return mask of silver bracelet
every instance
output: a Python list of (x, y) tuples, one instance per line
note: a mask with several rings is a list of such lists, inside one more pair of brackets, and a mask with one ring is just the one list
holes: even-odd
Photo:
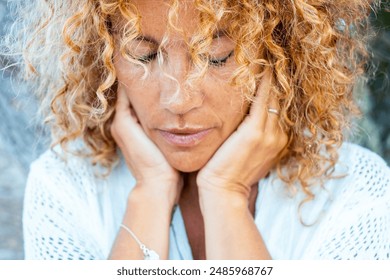
[(127, 231), (134, 239), (138, 244), (143, 252), (144, 258), (144, 260), (159, 260), (160, 258), (158, 254), (153, 250), (147, 248), (136, 236), (128, 227), (123, 224), (121, 224), (120, 227), (121, 227)]

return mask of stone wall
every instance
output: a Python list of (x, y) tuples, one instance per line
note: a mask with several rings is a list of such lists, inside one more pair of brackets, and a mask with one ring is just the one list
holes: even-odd
[[(1, 118), (0, 125), (0, 259), (23, 259), (23, 243), (21, 223), (24, 188), (29, 167), (30, 162), (38, 156), (43, 150), (43, 145), (39, 140), (39, 134), (32, 122), (37, 105), (35, 101), (30, 102), (31, 99), (22, 86), (11, 82), (10, 77), (14, 68), (10, 68), (1, 72), (0, 79), (0, 114)], [(4, 34), (4, 29), (5, 23), (11, 20), (5, 1), (0, 0), (0, 34)], [(0, 55), (0, 68), (4, 68), (6, 57)]]
[[(28, 94), (23, 86), (11, 82), (10, 78), (14, 69), (10, 68), (0, 74), (0, 114), (1, 118), (0, 125), (0, 259), (20, 259), (24, 258), (21, 219), (24, 188), (30, 164), (41, 152), (47, 148), (47, 137), (41, 128), (35, 124), (34, 117), (37, 107), (37, 102)], [(382, 90), (373, 91), (368, 86), (365, 90), (366, 94), (360, 100), (366, 115), (357, 125), (360, 130), (353, 136), (352, 141), (357, 141), (386, 157), (388, 163), (390, 163), (390, 96), (388, 87)], [(11, 20), (5, 0), (0, 0), (0, 33), (4, 32), (3, 28), (6, 22)], [(390, 49), (390, 35), (388, 31), (386, 36), (383, 32), (381, 39), (376, 44), (387, 47), (387, 53)], [(382, 74), (390, 75), (388, 63), (382, 70)], [(0, 69), (4, 67), (5, 56), (0, 57), (1, 62)], [(388, 54), (383, 57), (384, 61), (390, 58)]]

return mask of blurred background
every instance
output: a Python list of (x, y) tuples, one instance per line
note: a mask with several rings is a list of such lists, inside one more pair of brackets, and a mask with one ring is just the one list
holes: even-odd
[[(23, 259), (22, 209), (24, 189), (29, 169), (30, 163), (40, 155), (48, 146), (48, 135), (35, 117), (38, 104), (23, 86), (11, 81), (10, 77), (15, 68), (10, 67), (0, 73), (0, 199), (0, 259)], [(353, 134), (349, 137), (349, 141), (358, 143), (378, 153), (390, 164), (390, 38), (390, 13), (382, 9), (376, 16), (372, 15), (372, 21), (378, 28), (378, 34), (371, 47), (374, 53), (375, 77), (365, 86), (360, 88), (357, 93), (357, 98), (363, 112), (362, 118), (356, 122)], [(7, 0), (0, 0), (0, 36), (6, 32), (6, 25), (13, 20), (7, 5)], [(9, 60), (0, 54), (0, 69), (4, 68)]]

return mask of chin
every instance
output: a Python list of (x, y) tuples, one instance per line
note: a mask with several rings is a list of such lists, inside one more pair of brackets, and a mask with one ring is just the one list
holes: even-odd
[(191, 155), (191, 153), (187, 154), (180, 154), (182, 153), (174, 155), (167, 156), (167, 159), (170, 165), (177, 170), (184, 173), (189, 173), (198, 171), (206, 165), (211, 156), (207, 157), (202, 157)]

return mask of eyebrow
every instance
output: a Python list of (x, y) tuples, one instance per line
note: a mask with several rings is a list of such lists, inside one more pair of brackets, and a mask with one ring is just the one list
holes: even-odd
[[(145, 41), (155, 45), (159, 45), (158, 40), (157, 41), (154, 37), (146, 35), (140, 35), (136, 37), (135, 40), (140, 41)], [(217, 30), (217, 31), (213, 33), (212, 38), (214, 39), (222, 37), (227, 36), (227, 34), (226, 30), (222, 29), (221, 30)]]

